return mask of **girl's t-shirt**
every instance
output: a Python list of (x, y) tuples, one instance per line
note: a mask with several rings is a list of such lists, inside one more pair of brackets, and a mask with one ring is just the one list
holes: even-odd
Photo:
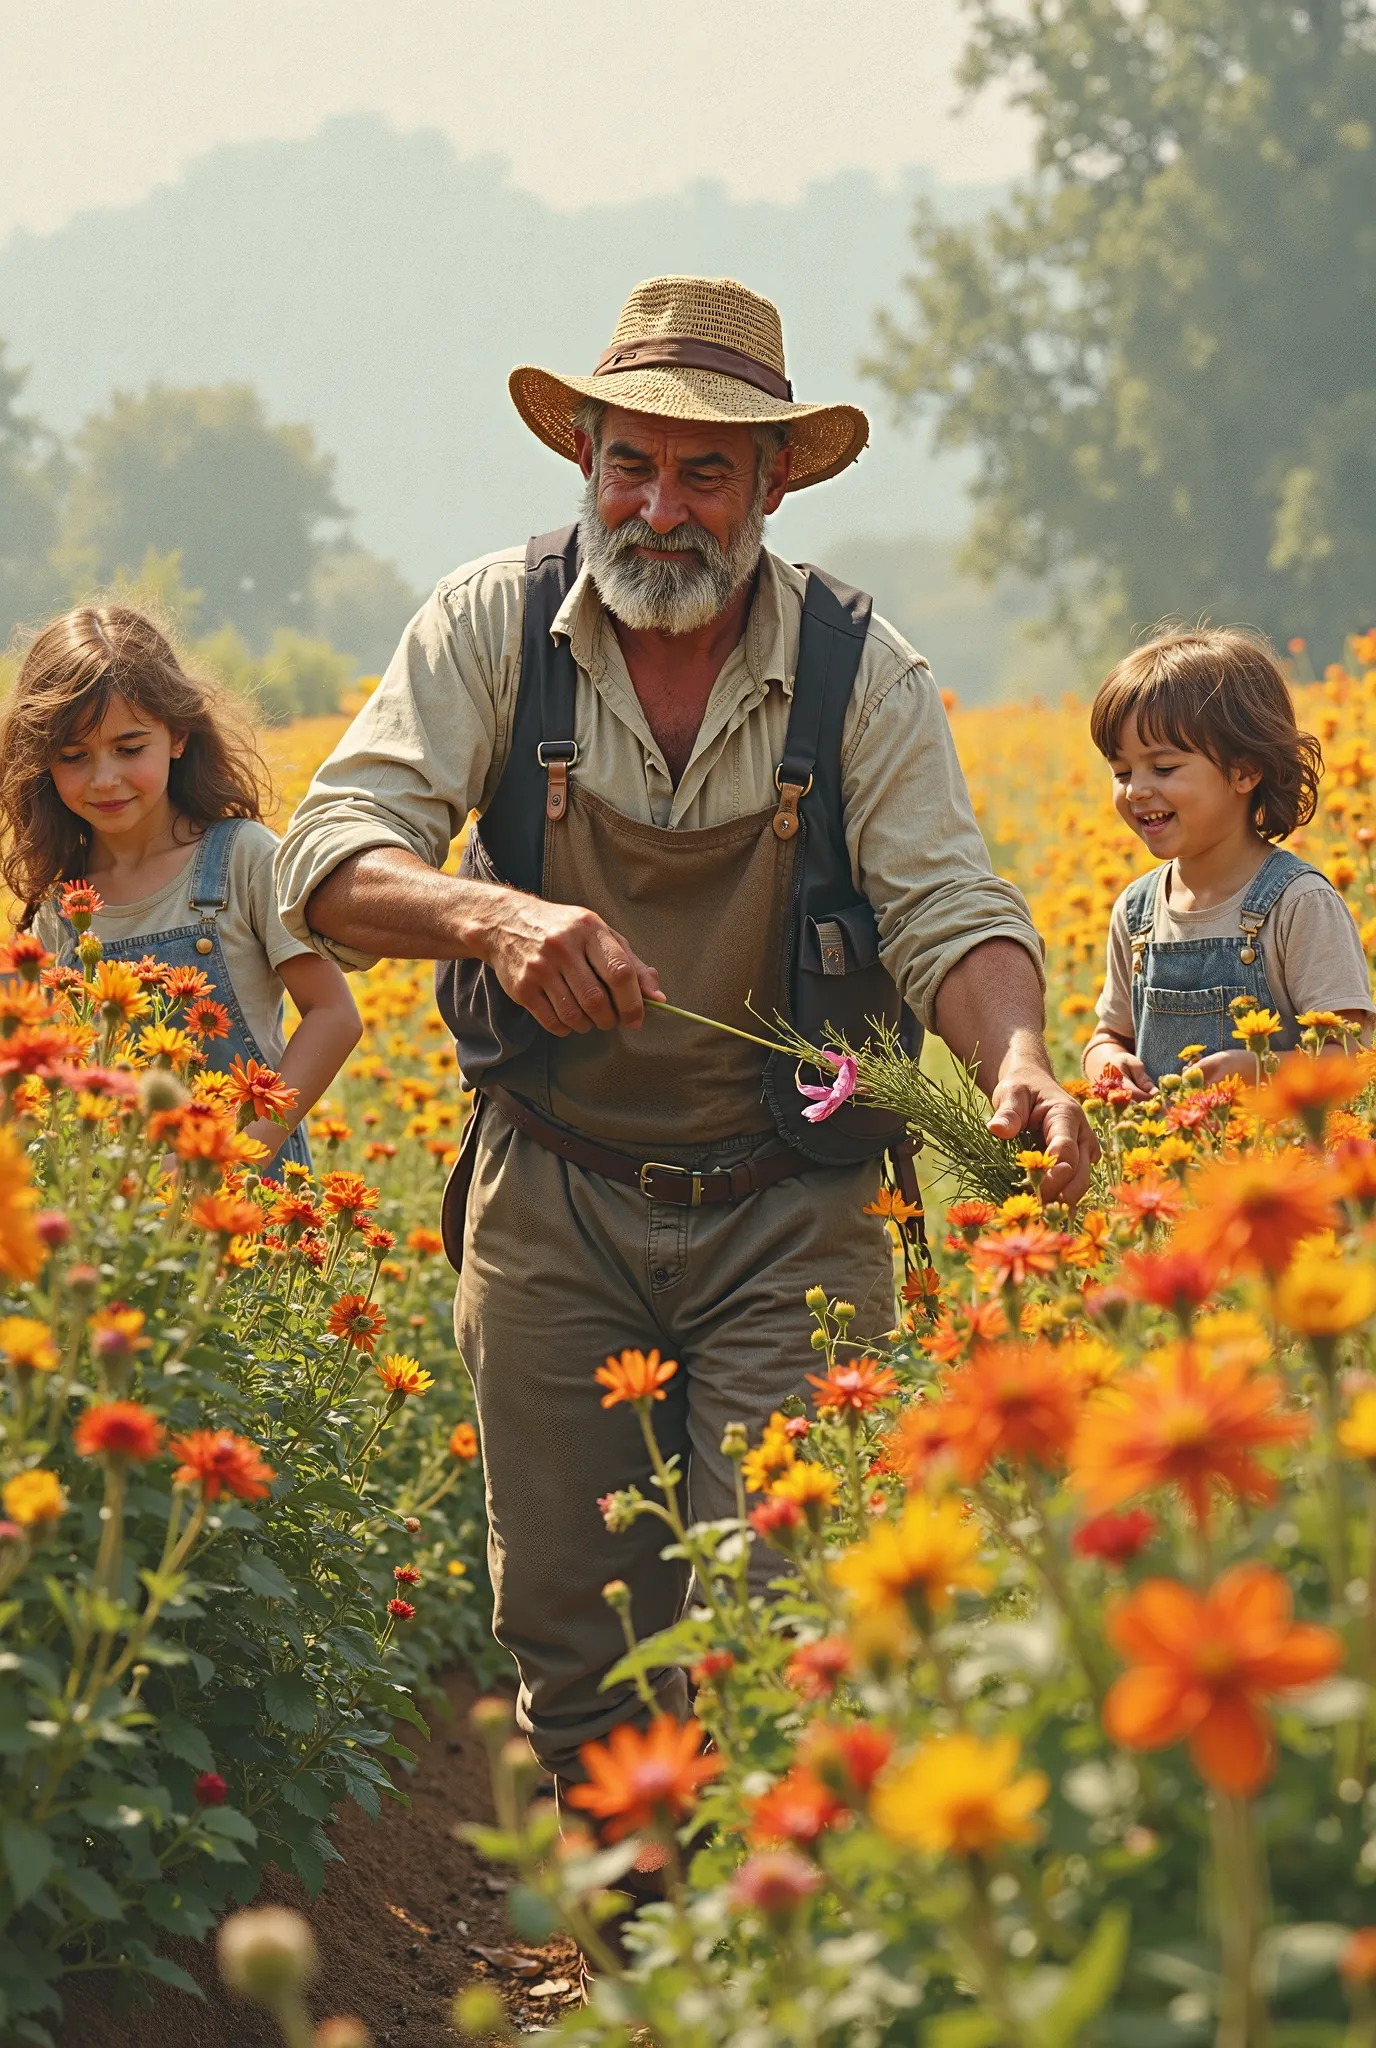
[[(241, 824), (232, 844), (228, 877), (228, 902), (216, 917), (218, 935), (238, 1003), (267, 1064), (277, 1067), (285, 1047), (280, 1015), (284, 987), (276, 970), (285, 961), (309, 952), (280, 922), (273, 883), (273, 861), (279, 840), (264, 824), (251, 820)], [(190, 907), (191, 873), (195, 858), (194, 847), (179, 875), (155, 894), (132, 902), (106, 906), (90, 927), (104, 943), (139, 938), (198, 922)], [(35, 917), (34, 930), (48, 949), (57, 952), (67, 935), (52, 899), (45, 899)]]
[[(1298, 1015), (1313, 1010), (1376, 1012), (1365, 955), (1353, 917), (1335, 887), (1320, 873), (1303, 873), (1287, 886), (1265, 919), (1259, 933), (1261, 961), (1283, 1025), (1292, 1030)], [(1202, 910), (1183, 911), (1172, 906), (1169, 893), (1176, 865), (1168, 862), (1156, 891), (1151, 938), (1157, 944), (1241, 937), (1240, 914), (1250, 882), (1225, 901)], [(1132, 1044), (1135, 1038), (1132, 1008), (1132, 957), (1124, 891), (1111, 913), (1105, 986), (1096, 1007), (1099, 1024), (1091, 1043), (1110, 1037)]]

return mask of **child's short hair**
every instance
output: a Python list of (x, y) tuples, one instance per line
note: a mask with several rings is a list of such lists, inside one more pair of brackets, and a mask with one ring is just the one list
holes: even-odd
[(1203, 753), (1224, 771), (1246, 763), (1262, 775), (1253, 795), (1252, 821), (1261, 838), (1280, 841), (1314, 816), (1323, 761), (1318, 739), (1299, 729), (1287, 681), (1266, 639), (1245, 628), (1228, 628), (1171, 631), (1138, 648), (1117, 665), (1099, 688), (1090, 713), (1091, 734), (1098, 749), (1109, 760), (1118, 752), (1124, 723), (1133, 718), (1143, 738), (1154, 738), (1184, 750)]
[(169, 638), (145, 612), (119, 603), (74, 608), (47, 624), (29, 645), (0, 725), (0, 880), (32, 911), (54, 882), (83, 874), (89, 851), (89, 827), (59, 800), (50, 770), (59, 751), (100, 724), (113, 697), (122, 695), (142, 713), (187, 736), (183, 752), (170, 766), (169, 797), (177, 812), (202, 827), (227, 817), (260, 818), (267, 793), (267, 774), (242, 707), (219, 688), (188, 673)]

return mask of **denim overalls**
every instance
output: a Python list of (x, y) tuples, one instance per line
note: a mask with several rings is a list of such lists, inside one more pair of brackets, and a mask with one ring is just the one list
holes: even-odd
[[(1134, 880), (1125, 894), (1126, 921), (1132, 950), (1132, 1007), (1136, 1052), (1154, 1081), (1181, 1068), (1183, 1047), (1201, 1046), (1205, 1054), (1239, 1051), (1230, 1004), (1240, 995), (1258, 1007), (1281, 1013), (1264, 971), (1257, 934), (1285, 888), (1299, 875), (1317, 871), (1293, 854), (1274, 848), (1254, 876), (1239, 912), (1239, 936), (1159, 943), (1152, 939), (1155, 906), (1164, 866)], [(1275, 1050), (1291, 1049), (1298, 1040), (1293, 1029), (1271, 1040)]]
[[(207, 1071), (227, 1071), (235, 1057), (268, 1064), (243, 1014), (221, 945), (215, 918), (228, 904), (228, 879), (233, 842), (244, 820), (226, 819), (214, 823), (202, 836), (192, 860), (189, 891), (189, 908), (201, 921), (160, 932), (149, 932), (103, 944), (104, 959), (134, 961), (149, 953), (166, 966), (201, 968), (211, 985), (211, 995), (229, 1014), (230, 1028), (226, 1037), (204, 1041)], [(280, 1165), (290, 1159), (309, 1166), (312, 1160), (304, 1126), (293, 1131), (272, 1161), (263, 1163), (268, 1174), (280, 1177)], [(75, 964), (77, 936), (69, 924), (61, 957), (67, 964)]]

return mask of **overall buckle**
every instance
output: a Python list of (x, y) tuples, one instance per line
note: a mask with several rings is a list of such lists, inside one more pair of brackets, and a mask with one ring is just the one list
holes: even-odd
[(670, 1163), (649, 1161), (641, 1166), (638, 1176), (639, 1189), (643, 1197), (649, 1201), (671, 1199), (656, 1195), (647, 1180), (650, 1175), (659, 1173), (672, 1174), (690, 1182), (689, 1200), (684, 1206), (701, 1206), (703, 1198), (703, 1177), (699, 1172)]

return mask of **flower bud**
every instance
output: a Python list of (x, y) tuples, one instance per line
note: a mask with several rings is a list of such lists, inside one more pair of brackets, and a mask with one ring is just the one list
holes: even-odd
[(94, 1298), (99, 1288), (100, 1276), (96, 1267), (85, 1264), (71, 1266), (66, 1275), (67, 1287), (78, 1302), (86, 1302)]
[(513, 1710), (508, 1700), (486, 1695), (474, 1703), (469, 1714), (469, 1725), (485, 1744), (497, 1743), (505, 1738), (513, 1722)]
[(34, 1217), (34, 1226), (39, 1239), (49, 1251), (57, 1249), (69, 1242), (72, 1234), (72, 1227), (69, 1219), (65, 1213), (56, 1209), (45, 1209)]
[(77, 952), (83, 968), (93, 967), (99, 963), (103, 956), (103, 945), (93, 932), (85, 931), (78, 939)]
[(413, 1535), (420, 1533), (421, 1523), (417, 1516), (406, 1516), (403, 1522), (403, 1526), (407, 1533)]
[(1180, 1074), (1168, 1073), (1161, 1076), (1158, 1083), (1159, 1092), (1164, 1095), (1172, 1094), (1181, 1090), (1183, 1086), (1183, 1078)]
[(158, 1113), (169, 1113), (181, 1108), (189, 1099), (188, 1092), (175, 1074), (164, 1068), (152, 1068), (145, 1073), (140, 1083), (138, 1097), (140, 1107), (146, 1118)]
[(229, 1988), (270, 2008), (299, 1994), (316, 1973), (318, 1961), (315, 1942), (309, 1924), (300, 1913), (281, 1907), (262, 1907), (236, 1912), (221, 1924), (217, 1940), (217, 1959), (222, 1980)]
[(808, 1289), (804, 1297), (805, 1305), (811, 1313), (816, 1314), (823, 1312), (828, 1307), (828, 1297), (825, 1290), (821, 1286), (815, 1285)]
[(740, 1462), (748, 1453), (748, 1436), (745, 1424), (736, 1420), (727, 1424), (723, 1433), (720, 1449), (723, 1456), (734, 1462)]
[(492, 1986), (475, 1984), (460, 1992), (454, 2000), (451, 2017), (455, 2028), (462, 2034), (476, 2039), (492, 2035), (508, 2038), (506, 2011), (501, 1996)]
[(857, 1312), (854, 1303), (838, 1300), (834, 1305), (833, 1312), (836, 1322), (843, 1327), (848, 1326), (854, 1319)]
[(632, 1599), (631, 1590), (625, 1580), (615, 1579), (604, 1584), (601, 1597), (619, 1613), (629, 1613)]
[(311, 2048), (373, 2048), (373, 2036), (364, 2024), (358, 2019), (339, 2017), (325, 2020), (315, 2029)]
[(828, 1346), (828, 1334), (823, 1328), (817, 1328), (812, 1331), (810, 1338), (811, 1348), (815, 1351), (824, 1352)]
[(502, 1765), (518, 1785), (527, 1788), (532, 1787), (540, 1774), (540, 1767), (525, 1736), (517, 1735), (510, 1738), (503, 1746), (501, 1753)]

